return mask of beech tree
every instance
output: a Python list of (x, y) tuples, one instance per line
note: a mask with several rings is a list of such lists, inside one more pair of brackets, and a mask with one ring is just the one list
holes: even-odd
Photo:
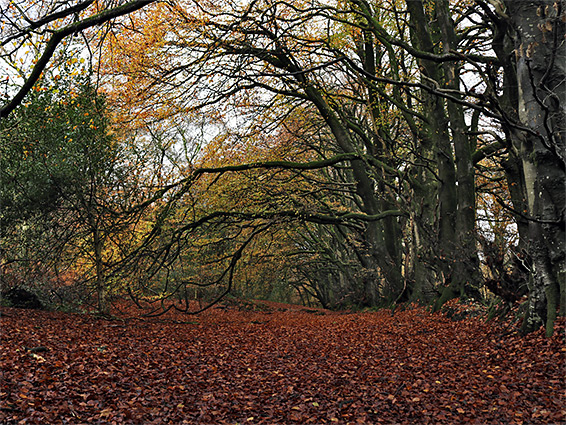
[[(128, 25), (113, 26), (95, 39), (100, 47), (99, 78), (122, 129), (135, 132), (139, 140), (154, 137), (153, 128), (178, 128), (184, 136), (167, 141), (167, 147), (201, 137), (197, 145), (238, 143), (238, 155), (219, 150), (216, 160), (203, 161), (200, 152), (176, 167), (176, 173), (160, 177), (156, 192), (143, 205), (161, 202), (146, 238), (132, 253), (131, 262), (143, 258), (152, 277), (173, 266), (187, 253), (186, 238), (207, 239), (210, 229), (223, 229), (215, 243), (231, 245), (218, 273), (232, 282), (243, 254), (265, 235), (297, 222), (293, 238), (305, 255), (292, 268), (326, 304), (338, 303), (344, 294), (356, 293), (356, 302), (369, 305), (390, 304), (411, 300), (434, 302), (436, 310), (452, 297), (484, 298), (487, 269), (508, 268), (522, 257), (525, 266), (532, 263), (525, 331), (532, 330), (545, 322), (550, 335), (558, 307), (564, 307), (564, 95), (564, 5), (554, 1), (391, 0), (377, 4), (363, 0), (332, 3), (260, 1), (244, 2), (161, 2), (134, 13), (141, 5), (127, 2)], [(494, 201), (514, 218), (519, 237), (515, 246), (506, 250), (501, 264), (487, 257), (491, 244), (484, 220)], [(270, 156), (269, 150), (256, 149), (263, 141), (281, 138), (282, 130), (296, 153)], [(54, 32), (55, 39), (106, 20), (103, 12)], [(496, 195), (486, 193), (487, 181), (498, 182)], [(112, 18), (122, 14), (121, 6), (110, 10)], [(289, 186), (276, 176), (290, 179)]]
[(528, 331), (534, 330), (546, 321), (547, 335), (551, 335), (558, 308), (564, 313), (565, 297), (565, 249), (566, 189), (565, 170), (566, 134), (564, 106), (566, 102), (564, 37), (566, 33), (565, 15), (566, 9), (563, 2), (539, 1), (511, 2), (497, 2), (493, 12), (484, 4), (483, 8), (491, 19), (495, 34), (493, 46), (504, 72), (505, 97), (500, 106), (505, 115), (501, 123), (507, 139), (513, 162), (508, 166), (510, 179), (522, 190), (513, 193), (513, 208), (523, 224), (519, 229), (533, 262), (533, 272), (529, 295), (528, 313), (523, 328)]
[(156, 0), (137, 0), (120, 4), (112, 0), (107, 1), (83, 0), (57, 0), (39, 1), (17, 0), (3, 3), (0, 7), (0, 16), (2, 17), (0, 58), (5, 66), (2, 77), (5, 85), (4, 102), (0, 110), (0, 119), (5, 117), (18, 106), (40, 78), (61, 46), (65, 47), (65, 40), (73, 36), (82, 36), (87, 42), (92, 36), (85, 34), (86, 30), (110, 22), (116, 18), (129, 14), (155, 1)]
[[(161, 105), (160, 112), (173, 116), (181, 111), (218, 117), (218, 104), (226, 117), (258, 117), (258, 111), (271, 111), (270, 123), (277, 123), (281, 114), (300, 113), (321, 124), (317, 137), (325, 142), (312, 149), (324, 158), (349, 154), (343, 176), (354, 185), (351, 200), (340, 202), (362, 222), (363, 269), (377, 273), (366, 277), (370, 286), (383, 279), (387, 284), (386, 298), (392, 301), (438, 296), (437, 308), (455, 296), (478, 296), (483, 280), (479, 265), (476, 208), (476, 169), (488, 158), (501, 165), (506, 173), (521, 241), (535, 263), (528, 324), (547, 307), (549, 330), (555, 313), (563, 246), (554, 237), (560, 238), (563, 220), (563, 166), (560, 160), (562, 126), (560, 60), (564, 12), (559, 3), (523, 2), (506, 12), (504, 3), (393, 1), (378, 6), (359, 0), (342, 5), (263, 2), (205, 5), (188, 3), (155, 9), (158, 16), (168, 10), (168, 23), (155, 17), (149, 23), (159, 22), (158, 33), (139, 22), (139, 32), (132, 38), (113, 39), (107, 76), (128, 76), (128, 82), (113, 93), (138, 93), (131, 111), (147, 111), (147, 101)], [(239, 127), (242, 134), (262, 127), (256, 123)], [(153, 41), (143, 53), (135, 49), (151, 36)], [(533, 187), (549, 181), (548, 196)], [(528, 152), (540, 152), (545, 160), (539, 165)], [(526, 27), (524, 20), (536, 18), (539, 24)], [(540, 123), (525, 114), (535, 114), (536, 104)], [(344, 215), (330, 213), (344, 223)], [(126, 54), (134, 61), (119, 61)], [(271, 135), (266, 125), (264, 138)], [(157, 59), (163, 53), (168, 62)]]
[[(195, 89), (181, 94), (172, 86), (171, 91), (159, 98), (159, 104), (164, 104), (169, 96), (177, 96), (176, 101), (186, 109), (204, 111), (208, 106), (217, 104), (224, 99), (242, 111), (247, 108), (248, 113), (265, 109), (261, 104), (271, 105), (270, 111), (280, 110), (289, 111), (289, 107), (281, 108), (287, 102), (293, 108), (306, 108), (314, 111), (329, 130), (324, 130), (338, 147), (338, 151), (326, 145), (324, 155), (339, 153), (354, 157), (363, 155), (364, 141), (352, 131), (346, 128), (346, 123), (341, 121), (324, 98), (323, 91), (316, 79), (306, 79), (307, 72), (296, 66), (292, 46), (288, 46), (280, 52), (253, 46), (256, 42), (261, 44), (277, 36), (268, 31), (257, 35), (255, 25), (263, 26), (263, 19), (273, 20), (275, 32), (284, 31), (276, 26), (281, 23), (285, 27), (301, 22), (304, 16), (290, 17), (290, 23), (278, 22), (276, 10), (272, 8), (265, 10), (253, 6), (250, 10), (250, 28), (239, 23), (237, 17), (230, 14), (203, 14), (207, 26), (192, 25), (191, 17), (181, 14), (175, 31), (184, 31), (185, 42), (194, 49), (192, 55), (203, 55), (195, 59), (195, 66), (201, 67), (194, 75), (190, 64), (182, 65), (183, 60), (182, 49), (178, 52), (171, 48), (170, 53), (175, 55), (176, 71), (172, 71), (172, 78), (182, 70), (195, 78)], [(372, 167), (368, 168), (366, 162), (360, 158), (350, 165), (349, 171), (354, 177), (359, 205), (363, 213), (355, 216), (367, 224), (364, 233), (367, 253), (366, 261), (374, 264), (366, 270), (381, 270), (398, 290), (403, 286), (398, 258), (392, 260), (391, 255), (398, 257), (400, 241), (392, 236), (398, 226), (391, 217), (402, 215), (400, 211), (393, 209), (391, 202), (384, 204), (389, 208), (383, 212), (378, 208), (379, 202), (373, 197)], [(138, 84), (142, 84), (148, 90), (154, 90), (156, 85), (135, 78), (143, 71), (144, 60), (127, 62), (121, 61), (122, 71)], [(319, 220), (337, 223), (342, 221), (335, 211), (325, 218), (297, 211), (294, 215), (313, 220)], [(318, 60), (316, 56), (312, 55), (313, 64), (309, 64), (321, 70), (338, 63), (333, 58), (328, 65)], [(324, 41), (315, 38), (311, 49), (305, 39), (303, 48), (315, 51), (324, 48)], [(203, 86), (205, 75), (214, 75), (219, 85)], [(251, 67), (242, 74), (244, 64), (228, 59), (231, 57), (241, 58)], [(283, 42), (303, 44), (301, 38), (294, 35)], [(258, 88), (260, 98), (248, 97), (249, 89)], [(182, 104), (182, 99), (195, 100), (205, 97), (203, 102)], [(392, 220), (393, 225), (389, 227), (382, 226), (380, 220)], [(342, 160), (329, 157), (329, 164)], [(381, 242), (387, 237), (389, 249)], [(131, 90), (131, 86), (121, 86), (121, 90)], [(121, 57), (113, 51), (114, 61)], [(372, 279), (368, 277), (368, 285), (373, 285)], [(211, 94), (206, 98), (201, 91)], [(230, 27), (232, 36), (226, 36)], [(351, 92), (347, 91), (343, 98), (348, 97)], [(286, 166), (299, 168), (300, 164)], [(256, 36), (266, 40), (253, 40)], [(246, 46), (248, 37), (252, 45)], [(270, 214), (282, 214), (276, 210)], [(231, 98), (225, 95), (234, 94)], [(129, 43), (136, 43), (129, 39)], [(232, 83), (232, 76), (236, 77)]]

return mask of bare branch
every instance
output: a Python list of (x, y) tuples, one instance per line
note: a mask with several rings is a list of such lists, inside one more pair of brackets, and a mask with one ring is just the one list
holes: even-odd
[(129, 14), (146, 6), (157, 0), (136, 0), (111, 9), (105, 10), (95, 15), (78, 22), (68, 25), (56, 31), (54, 31), (44, 50), (42, 55), (34, 66), (29, 76), (14, 97), (5, 105), (0, 110), (0, 119), (5, 117), (19, 105), (35, 84), (39, 79), (53, 55), (56, 49), (63, 39), (68, 36), (92, 27), (109, 21), (117, 17)]

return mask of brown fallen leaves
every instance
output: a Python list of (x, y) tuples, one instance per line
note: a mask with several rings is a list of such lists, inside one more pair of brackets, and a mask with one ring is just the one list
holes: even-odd
[(294, 308), (282, 312), (275, 308), (268, 312), (249, 312), (213, 309), (198, 317), (170, 316), (147, 320), (107, 321), (88, 316), (26, 310), (5, 309), (0, 321), (2, 334), (1, 359), (0, 424), (69, 424), (298, 423), (374, 423), (437, 424), (484, 423), (527, 424), (558, 423), (566, 421), (564, 367), (566, 350), (563, 321), (552, 339), (544, 339), (542, 331), (523, 337), (512, 331), (503, 336), (501, 324), (477, 318), (456, 321), (415, 308), (391, 314), (390, 310), (373, 313), (342, 314)]

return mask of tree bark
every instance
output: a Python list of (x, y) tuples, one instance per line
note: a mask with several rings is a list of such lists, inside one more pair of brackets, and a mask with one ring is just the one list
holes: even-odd
[(504, 8), (499, 11), (501, 17), (510, 23), (514, 48), (518, 94), (518, 122), (513, 129), (513, 144), (521, 159), (525, 186), (528, 222), (529, 249), (533, 262), (533, 282), (529, 298), (528, 311), (522, 327), (525, 332), (534, 330), (545, 322), (547, 336), (552, 335), (558, 307), (564, 303), (564, 279), (566, 275), (565, 251), (566, 247), (565, 220), (566, 216), (566, 109), (566, 53), (564, 48), (565, 28), (565, 2), (539, 0), (535, 1), (505, 1)]
[[(456, 261), (452, 278), (452, 285), (462, 294), (473, 289), (479, 294), (479, 286), (482, 280), (476, 246), (476, 207), (475, 170), (472, 155), (472, 142), (468, 136), (469, 130), (464, 117), (464, 110), (462, 105), (449, 100), (447, 104), (447, 110), (454, 149), (457, 185), (456, 189), (457, 201), (456, 226)], [(458, 49), (458, 41), (454, 23), (450, 15), (450, 8), (447, 0), (437, 0), (436, 6), (444, 54)], [(443, 62), (445, 86), (455, 92), (460, 91), (460, 79), (461, 67), (458, 62), (452, 61)], [(460, 94), (454, 94), (454, 98), (461, 99)]]
[[(443, 303), (454, 297), (466, 295), (471, 282), (477, 284), (479, 273), (477, 257), (475, 250), (475, 194), (470, 142), (466, 135), (467, 131), (461, 107), (450, 102), (445, 106), (445, 102), (441, 97), (423, 90), (424, 112), (428, 117), (427, 130), (435, 156), (438, 175), (438, 226), (437, 253), (441, 271), (445, 281), (445, 285), (434, 309), (439, 310)], [(411, 41), (417, 49), (424, 52), (435, 53), (432, 23), (427, 15), (422, 1), (409, 1), (407, 7), (411, 18), (412, 30)], [(459, 82), (458, 66), (450, 62), (441, 67), (437, 62), (427, 59), (419, 59), (423, 84), (441, 87), (458, 88)], [(449, 16), (448, 5), (442, 1), (438, 6), (438, 25), (452, 27), (444, 30), (442, 41), (446, 48), (451, 48), (455, 41), (453, 24)], [(453, 145), (456, 152), (456, 163), (453, 154)]]

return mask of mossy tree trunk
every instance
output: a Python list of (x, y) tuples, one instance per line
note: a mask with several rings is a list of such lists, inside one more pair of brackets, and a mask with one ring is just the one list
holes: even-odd
[(564, 3), (547, 0), (532, 1), (505, 1), (498, 10), (500, 25), (508, 25), (510, 40), (514, 49), (512, 56), (502, 56), (507, 63), (506, 74), (514, 73), (517, 89), (515, 105), (517, 121), (507, 125), (514, 150), (521, 161), (522, 180), (524, 184), (525, 204), (524, 214), (528, 221), (528, 250), (533, 262), (533, 275), (526, 318), (523, 323), (523, 331), (529, 332), (545, 324), (547, 336), (552, 335), (558, 308), (563, 304), (563, 282), (566, 270), (565, 254), (566, 246), (565, 222), (566, 216), (566, 53), (564, 47), (566, 10)]
[[(426, 128), (426, 136), (433, 151), (437, 170), (437, 201), (432, 204), (437, 211), (438, 232), (436, 254), (440, 277), (444, 280), (444, 286), (435, 305), (436, 311), (445, 302), (454, 297), (477, 295), (478, 291), (472, 290), (479, 285), (481, 278), (475, 238), (475, 189), (471, 142), (468, 135), (469, 131), (464, 119), (464, 111), (461, 105), (448, 101), (433, 93), (438, 86), (458, 91), (460, 82), (460, 68), (455, 61), (447, 61), (443, 63), (420, 57), (421, 80), (424, 85), (428, 85), (431, 89), (421, 92), (424, 99), (424, 112), (427, 117)], [(447, 2), (441, 1), (435, 3), (434, 20), (427, 11), (422, 1), (412, 1), (406, 3), (412, 26), (411, 38), (414, 48), (432, 55), (437, 54), (437, 46), (442, 45), (445, 53), (457, 48), (457, 38)]]

